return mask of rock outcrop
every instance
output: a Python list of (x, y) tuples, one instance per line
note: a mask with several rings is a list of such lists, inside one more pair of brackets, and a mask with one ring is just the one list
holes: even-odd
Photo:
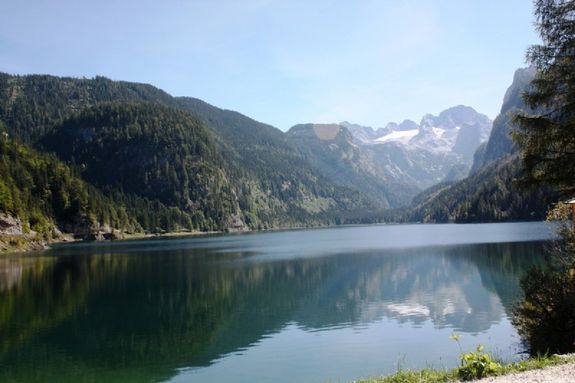
[(23, 229), (21, 220), (17, 217), (14, 217), (8, 214), (4, 213), (0, 213), (0, 235), (8, 235), (12, 236), (23, 235)]

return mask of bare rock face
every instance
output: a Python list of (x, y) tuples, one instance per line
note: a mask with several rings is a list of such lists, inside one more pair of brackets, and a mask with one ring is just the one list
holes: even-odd
[(122, 237), (122, 234), (107, 224), (102, 224), (98, 223), (88, 224), (84, 222), (73, 225), (68, 225), (66, 228), (66, 232), (73, 233), (73, 238), (85, 240), (89, 241), (106, 240), (118, 239)]
[(4, 213), (0, 213), (0, 235), (23, 235), (22, 223), (19, 217), (13, 217), (12, 216)]
[(231, 216), (228, 222), (228, 226), (227, 231), (230, 232), (240, 232), (248, 230), (248, 227), (242, 219), (240, 214), (236, 214)]

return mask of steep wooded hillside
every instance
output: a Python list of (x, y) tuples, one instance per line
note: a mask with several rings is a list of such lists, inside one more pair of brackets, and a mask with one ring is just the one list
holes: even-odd
[(46, 241), (59, 236), (61, 231), (74, 233), (78, 235), (85, 236), (100, 232), (111, 234), (113, 229), (130, 232), (141, 230), (140, 226), (127, 212), (124, 205), (116, 203), (82, 180), (67, 166), (52, 155), (40, 153), (21, 143), (4, 135), (0, 140), (0, 236), (10, 236), (27, 235), (31, 240)]
[[(43, 150), (52, 151), (75, 167), (79, 174), (115, 201), (128, 207), (145, 230), (237, 230), (329, 224), (345, 222), (347, 216), (374, 209), (375, 203), (357, 190), (335, 185), (308, 161), (281, 131), (234, 112), (222, 110), (195, 99), (175, 98), (151, 85), (113, 81), (99, 76), (93, 79), (60, 78), (52, 76), (14, 76), (0, 74), (0, 121), (5, 122), (7, 133)], [(158, 220), (153, 212), (153, 208), (163, 206), (167, 216)]]

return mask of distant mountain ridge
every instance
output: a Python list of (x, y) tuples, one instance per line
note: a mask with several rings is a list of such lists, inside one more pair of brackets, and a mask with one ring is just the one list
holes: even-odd
[(311, 164), (335, 184), (357, 189), (377, 202), (381, 208), (405, 206), (409, 203), (412, 197), (418, 193), (419, 188), (401, 177), (397, 177), (378, 163), (373, 151), (369, 150), (365, 146), (358, 145), (354, 137), (347, 128), (338, 124), (301, 124), (293, 127), (287, 132), (287, 136), (296, 144)]
[(480, 144), (488, 140), (492, 127), (492, 121), (486, 116), (467, 106), (459, 105), (443, 111), (437, 116), (429, 114), (424, 115), (419, 124), (407, 119), (399, 124), (392, 122), (387, 124), (384, 128), (375, 129), (343, 121), (340, 125), (346, 127), (361, 144), (373, 144), (396, 143), (411, 148), (416, 148), (430, 151), (460, 154), (470, 160)]
[[(387, 206), (393, 207), (406, 206), (417, 192), (445, 180), (455, 180), (463, 178), (471, 166), (474, 153), (479, 146), (488, 139), (492, 124), (489, 118), (470, 107), (459, 105), (441, 112), (437, 117), (427, 113), (418, 124), (410, 120), (405, 120), (399, 124), (390, 122), (385, 128), (376, 129), (347, 122), (336, 124), (301, 124), (293, 127), (286, 133), (291, 137), (315, 159), (311, 160), (326, 173), (333, 182), (355, 187)], [(339, 149), (339, 161), (333, 158)]]

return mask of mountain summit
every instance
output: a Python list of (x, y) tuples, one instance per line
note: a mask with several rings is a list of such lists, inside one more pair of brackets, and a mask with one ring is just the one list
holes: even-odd
[(401, 145), (407, 148), (425, 150), (433, 152), (457, 154), (463, 156), (465, 160), (471, 160), (475, 151), (481, 143), (487, 141), (492, 127), (492, 121), (486, 116), (467, 106), (459, 105), (443, 111), (437, 116), (429, 114), (424, 115), (419, 124), (407, 119), (399, 124), (393, 122), (389, 123), (383, 128), (375, 130), (369, 127), (364, 127), (344, 122), (339, 125), (347, 127), (357, 140), (363, 144), (387, 144), (392, 143)]
[[(406, 119), (400, 123), (390, 122), (384, 128), (374, 129), (345, 121), (338, 124), (306, 124), (293, 126), (288, 133), (300, 147), (306, 146), (315, 158), (315, 163), (332, 164), (327, 174), (340, 175), (352, 172), (358, 177), (352, 184), (361, 189), (361, 179), (367, 179), (366, 175), (360, 176), (364, 171), (375, 177), (384, 184), (378, 190), (386, 190), (385, 196), (377, 198), (394, 206), (408, 203), (414, 190), (421, 190), (445, 180), (456, 180), (465, 177), (472, 163), (474, 154), (478, 147), (488, 139), (492, 126), (492, 120), (468, 106), (459, 105), (442, 111), (437, 117), (431, 114), (424, 115), (419, 123)], [(334, 161), (326, 158), (334, 156), (337, 151), (338, 158), (345, 160), (338, 169), (333, 168)], [(375, 187), (365, 188), (366, 194), (374, 196)]]

